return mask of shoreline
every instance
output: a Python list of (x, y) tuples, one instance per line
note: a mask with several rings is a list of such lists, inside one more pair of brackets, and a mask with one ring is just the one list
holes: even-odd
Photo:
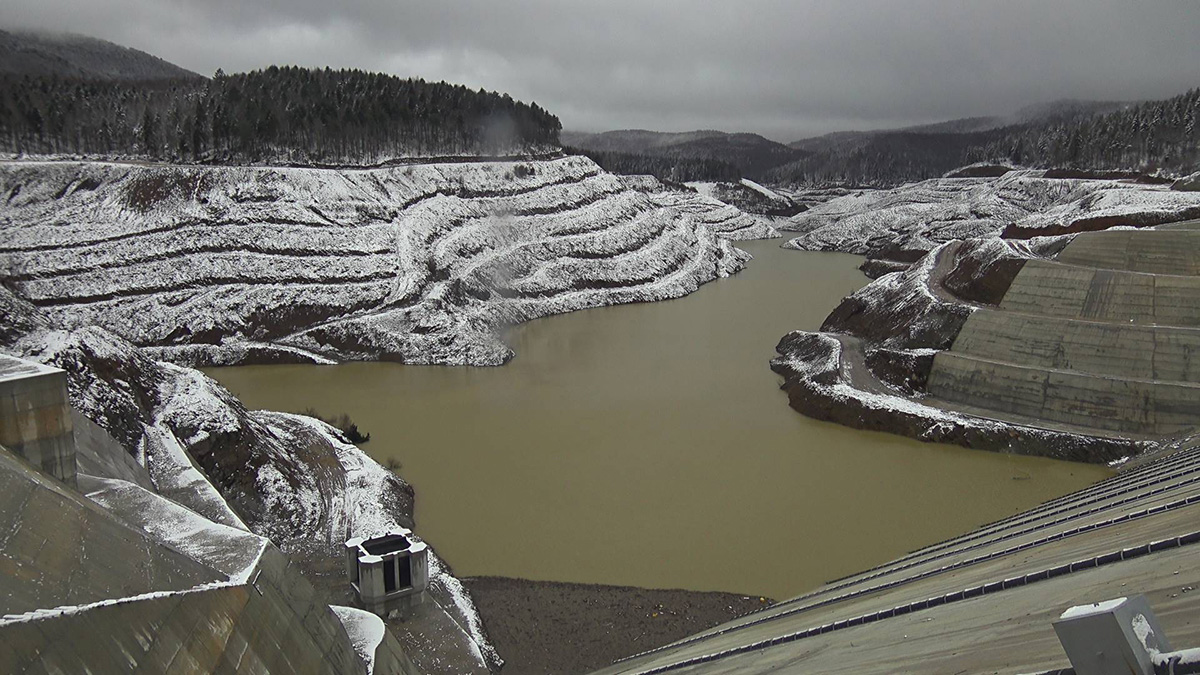
[(609, 665), (614, 661), (659, 647), (774, 603), (770, 598), (721, 592), (653, 589), (611, 585), (537, 581), (505, 577), (483, 576), (461, 578), (473, 599), (491, 643), (504, 660), (503, 675), (566, 674), (590, 672)]

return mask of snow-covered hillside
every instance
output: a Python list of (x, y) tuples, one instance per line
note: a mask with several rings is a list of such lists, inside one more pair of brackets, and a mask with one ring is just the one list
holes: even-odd
[(792, 218), (782, 229), (803, 233), (785, 244), (789, 248), (848, 252), (910, 263), (942, 243), (961, 238), (1005, 236), (1022, 238), (1099, 229), (1121, 224), (1150, 225), (1200, 216), (1200, 194), (1170, 190), (1167, 186), (1108, 180), (1046, 179), (1043, 171), (1014, 171), (998, 178), (942, 178), (913, 183), (893, 190), (861, 191), (826, 202)]
[[(154, 360), (132, 344), (97, 326), (64, 331), (40, 310), (0, 286), (0, 351), (66, 369), (70, 405), (104, 430), (147, 470), (156, 492), (213, 523), (212, 528), (245, 529), (271, 540), (314, 581), (340, 567), (346, 538), (379, 536), (399, 526), (413, 528), (413, 494), (408, 484), (349, 443), (333, 427), (311, 417), (267, 411), (251, 411), (215, 381), (196, 370)], [(448, 569), (434, 556), (431, 568), (432, 594), (466, 631), (469, 645), (463, 650), (448, 641), (444, 649), (468, 652), (485, 661), (481, 667), (499, 663), (483, 632), (472, 602)]]
[(581, 156), (547, 161), (440, 164), (365, 170), (243, 167), (179, 167), (73, 162), (0, 162), (0, 279), (64, 328), (99, 326), (149, 350), (149, 354), (185, 365), (387, 358), (412, 363), (498, 365), (512, 356), (496, 331), (511, 324), (579, 308), (678, 297), (707, 281), (737, 272), (749, 258), (728, 240), (774, 235), (768, 224), (708, 198), (634, 189)]

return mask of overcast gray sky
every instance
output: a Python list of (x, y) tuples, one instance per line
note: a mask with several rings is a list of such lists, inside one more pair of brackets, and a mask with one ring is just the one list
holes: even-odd
[(80, 32), (144, 50), (208, 76), (219, 67), (231, 72), (278, 64), (364, 68), (503, 91), (558, 113), (566, 129), (589, 131), (630, 128), (677, 131), (708, 128), (754, 131), (783, 142), (833, 130), (877, 128), (1012, 111), (1027, 104), (1062, 98), (1117, 100), (1166, 97), (1200, 85), (1200, 0), (1101, 0), (972, 2), (944, 0), (843, 1), (727, 0), (716, 2), (653, 0), (473, 0), (5, 0), (0, 22), (9, 26)]

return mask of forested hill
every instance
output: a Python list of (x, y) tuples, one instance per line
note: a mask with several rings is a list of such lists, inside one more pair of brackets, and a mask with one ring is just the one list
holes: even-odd
[(1094, 169), (1129, 169), (1149, 172), (1160, 169), (1171, 172), (1190, 173), (1200, 169), (1200, 131), (1197, 127), (1200, 116), (1200, 87), (1166, 100), (1142, 102), (1119, 111), (1101, 115), (1077, 117), (1059, 123), (1037, 126), (1008, 128), (1002, 136), (985, 144), (976, 154), (1041, 167), (1068, 167)]
[(713, 158), (664, 156), (639, 153), (575, 148), (564, 146), (564, 150), (571, 154), (585, 155), (606, 170), (615, 173), (636, 175), (641, 174), (653, 175), (664, 181), (682, 182), (693, 181), (723, 181), (736, 182), (742, 178), (744, 172), (736, 166), (728, 162)]
[(679, 133), (658, 132), (642, 130), (622, 130), (593, 134), (571, 134), (568, 144), (609, 170), (625, 173), (652, 173), (664, 180), (736, 180), (744, 176), (757, 176), (771, 168), (794, 161), (808, 154), (755, 134), (726, 132), (707, 130)]
[(1129, 105), (1108, 113), (1089, 114), (1086, 107), (1077, 107), (1077, 111), (1055, 111), (1054, 115), (1024, 123), (965, 133), (932, 133), (928, 131), (901, 130), (863, 134), (840, 134), (810, 141), (802, 147), (816, 151), (812, 155), (768, 171), (763, 179), (781, 183), (870, 185), (883, 187), (939, 176), (955, 168), (977, 162), (1000, 161), (1041, 168), (1063, 168), (1188, 174), (1200, 169), (1200, 133), (1197, 129), (1197, 118), (1200, 114), (1200, 88), (1172, 98)]
[(265, 70), (228, 76), (219, 72), (213, 79), (168, 79), (140, 82), (103, 81), (71, 77), (0, 75), (0, 151), (30, 154), (72, 154), (190, 162), (261, 162), (294, 164), (373, 165), (404, 157), (506, 155), (538, 153), (558, 149), (559, 119), (535, 104), (521, 103), (504, 94), (363, 71), (272, 67)]
[(0, 30), (0, 73), (22, 75), (52, 75), (98, 79), (121, 80), (137, 80), (171, 78), (198, 78), (202, 76), (150, 54), (102, 40), (81, 35), (10, 30)]

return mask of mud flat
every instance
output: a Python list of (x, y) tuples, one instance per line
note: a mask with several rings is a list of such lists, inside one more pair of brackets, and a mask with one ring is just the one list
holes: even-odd
[(770, 604), (768, 599), (734, 594), (636, 588), (604, 585), (541, 582), (495, 577), (464, 578), (487, 627), (489, 638), (505, 660), (504, 675), (568, 674), (589, 672), (648, 649), (664, 645)]

